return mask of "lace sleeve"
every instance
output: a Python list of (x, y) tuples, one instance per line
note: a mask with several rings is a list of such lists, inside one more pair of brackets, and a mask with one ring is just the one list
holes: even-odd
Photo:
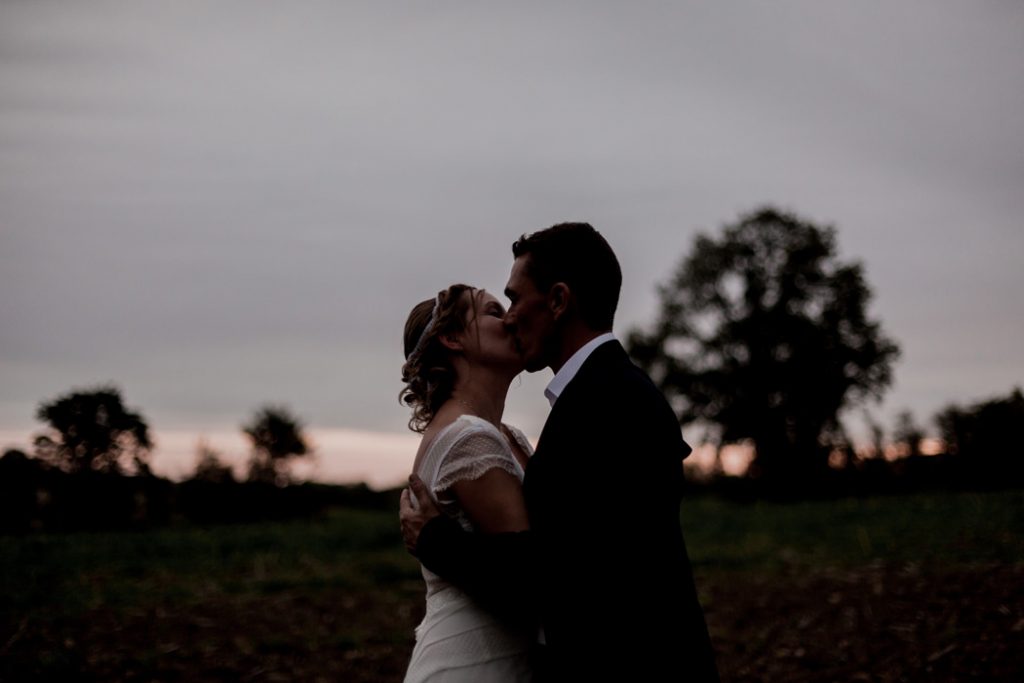
[(507, 443), (501, 434), (475, 430), (464, 435), (450, 448), (441, 464), (434, 488), (440, 502), (452, 501), (451, 495), (444, 495), (457, 482), (477, 479), (490, 470), (497, 468), (519, 477), (518, 469)]
[(531, 443), (523, 431), (517, 427), (505, 424), (505, 426), (517, 443), (520, 448), (527, 457), (532, 457), (534, 450)]

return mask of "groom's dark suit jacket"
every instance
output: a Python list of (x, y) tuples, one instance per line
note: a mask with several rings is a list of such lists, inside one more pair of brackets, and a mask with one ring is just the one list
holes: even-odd
[(682, 460), (691, 450), (681, 437), (679, 423), (664, 397), (643, 372), (631, 363), (619, 342), (608, 342), (595, 349), (556, 401), (526, 471), (524, 489), (531, 530), (517, 534), (469, 534), (443, 516), (426, 524), (417, 545), (417, 554), (427, 567), (460, 586), (482, 603), (508, 616), (539, 613), (544, 628), (547, 679), (572, 680), (592, 675), (605, 679), (715, 681), (717, 674), (703, 614), (697, 600), (690, 566), (679, 523), (679, 507), (683, 481)]

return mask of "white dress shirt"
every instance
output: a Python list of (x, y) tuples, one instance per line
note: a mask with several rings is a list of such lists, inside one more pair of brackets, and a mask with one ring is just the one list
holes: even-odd
[(550, 404), (553, 407), (558, 398), (577, 373), (587, 359), (595, 349), (607, 342), (616, 340), (613, 333), (607, 332), (594, 338), (578, 349), (560, 369), (546, 387), (544, 393)]

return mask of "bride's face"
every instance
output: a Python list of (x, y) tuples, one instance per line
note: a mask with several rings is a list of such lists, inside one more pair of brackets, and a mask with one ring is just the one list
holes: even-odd
[(517, 349), (514, 337), (506, 327), (504, 321), (506, 311), (497, 298), (481, 289), (467, 292), (465, 296), (474, 297), (466, 313), (466, 326), (462, 342), (468, 359), (483, 363), (510, 366), (521, 372), (523, 365), (521, 355)]

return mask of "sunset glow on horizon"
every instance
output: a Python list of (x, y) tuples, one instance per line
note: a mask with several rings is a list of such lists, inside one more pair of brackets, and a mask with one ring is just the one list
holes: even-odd
[[(297, 458), (291, 471), (296, 479), (339, 484), (365, 483), (372, 488), (381, 490), (401, 485), (409, 475), (420, 437), (412, 433), (388, 433), (342, 428), (310, 428), (304, 431), (313, 452), (313, 458)], [(250, 451), (249, 441), (239, 430), (155, 429), (150, 432), (155, 443), (150, 462), (154, 474), (174, 480), (184, 480), (195, 470), (200, 444), (215, 451), (224, 463), (232, 466), (236, 477), (243, 476)], [(25, 431), (1, 430), (0, 435), (0, 449), (18, 448), (31, 453), (33, 436), (43, 430)]]
[[(411, 432), (403, 433), (380, 432), (347, 428), (325, 428), (309, 427), (305, 431), (314, 456), (295, 460), (292, 470), (295, 480), (337, 484), (365, 483), (372, 489), (383, 490), (403, 485), (411, 471), (420, 436)], [(243, 477), (251, 448), (247, 439), (240, 431), (178, 428), (151, 431), (155, 443), (150, 462), (154, 474), (178, 481), (188, 478), (195, 469), (200, 446), (212, 449), (224, 463), (232, 466), (236, 477)], [(723, 445), (718, 456), (723, 474), (730, 476), (742, 476), (754, 458), (756, 452), (751, 442)], [(715, 471), (717, 445), (710, 443), (694, 444), (694, 450), (685, 462), (687, 470), (698, 476), (705, 476)], [(0, 450), (16, 448), (32, 453), (32, 438), (43, 430), (0, 430)], [(944, 448), (940, 439), (929, 437), (923, 439), (919, 447), (922, 455), (929, 456), (940, 454)], [(886, 461), (898, 460), (908, 454), (904, 444), (888, 444), (883, 455)], [(861, 445), (855, 449), (862, 458), (874, 457), (871, 446)], [(536, 437), (530, 437), (531, 443), (536, 444)]]
[[(326, 428), (310, 427), (304, 430), (313, 454), (311, 458), (297, 458), (291, 470), (296, 480), (343, 484), (365, 483), (373, 489), (380, 490), (401, 486), (407, 480), (421, 437), (411, 432), (403, 433), (379, 432), (346, 428)], [(188, 478), (195, 469), (200, 447), (213, 449), (224, 464), (232, 466), (236, 477), (243, 477), (251, 449), (248, 440), (241, 431), (178, 428), (150, 430), (154, 444), (150, 462), (153, 473), (177, 481)], [(753, 446), (748, 444), (731, 444), (722, 447), (720, 457), (723, 473), (733, 476), (742, 475), (755, 455)], [(706, 443), (695, 446), (693, 452), (685, 461), (687, 469), (704, 475), (715, 469), (715, 445)], [(33, 437), (43, 429), (30, 430), (0, 430), (0, 450), (16, 448), (31, 454)], [(529, 441), (536, 446), (536, 438), (531, 436)]]

